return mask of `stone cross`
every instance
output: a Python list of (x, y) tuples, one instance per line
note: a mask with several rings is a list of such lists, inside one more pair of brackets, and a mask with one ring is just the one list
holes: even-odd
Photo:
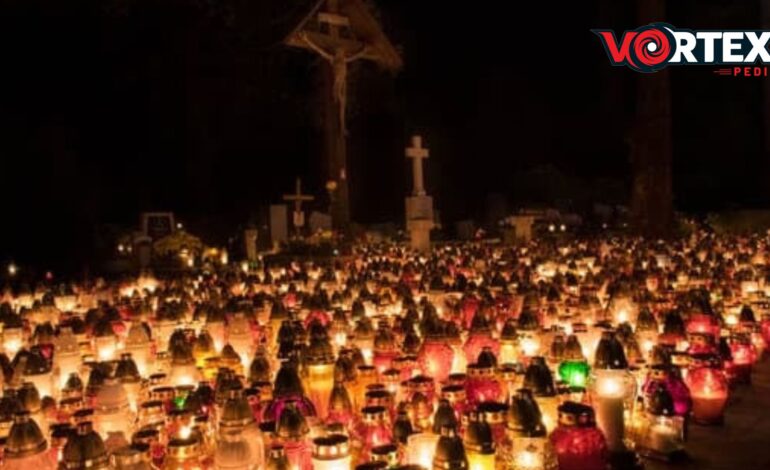
[(412, 146), (406, 149), (406, 157), (412, 159), (413, 167), (413, 196), (422, 196), (426, 195), (424, 184), (422, 160), (429, 158), (429, 149), (422, 147), (422, 137), (418, 135), (412, 136)]
[(302, 210), (302, 206), (303, 202), (309, 202), (314, 200), (313, 196), (303, 194), (301, 190), (301, 178), (296, 179), (295, 194), (287, 194), (283, 196), (283, 200), (289, 202), (294, 202), (294, 207), (293, 220), (295, 228), (298, 230), (304, 226), (304, 214)]

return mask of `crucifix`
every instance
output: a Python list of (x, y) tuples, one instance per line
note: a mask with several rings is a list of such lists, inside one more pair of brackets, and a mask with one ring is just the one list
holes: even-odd
[(347, 95), (347, 82), (348, 64), (364, 57), (368, 50), (368, 45), (361, 43), (359, 51), (352, 53), (347, 53), (345, 49), (341, 47), (336, 47), (331, 50), (327, 50), (320, 45), (315, 43), (306, 32), (301, 32), (300, 37), (309, 47), (330, 64), (333, 78), (333, 98), (339, 109), (338, 111), (339, 125), (344, 135), (347, 135), (346, 117)]
[(316, 0), (305, 18), (285, 40), (286, 44), (308, 50), (322, 58), (325, 65), (322, 69), (323, 86), (322, 117), (327, 177), (326, 187), (330, 188), (331, 212), (334, 227), (338, 230), (348, 230), (350, 219), (350, 202), (347, 163), (347, 116), (349, 67), (355, 62), (362, 60), (372, 61), (390, 70), (396, 71), (402, 67), (401, 57), (381, 30), (377, 21), (369, 11), (363, 0)]
[(430, 232), (435, 226), (434, 222), (433, 199), (427, 195), (424, 184), (423, 160), (429, 158), (429, 150), (423, 146), (422, 136), (416, 135), (411, 138), (411, 146), (406, 148), (406, 157), (412, 159), (413, 182), (413, 188), (411, 196), (406, 196), (406, 227), (410, 234), (410, 243), (412, 248), (424, 252), (429, 251), (431, 246), (430, 241)]
[(305, 224), (304, 212), (302, 210), (302, 204), (305, 202), (309, 202), (314, 200), (313, 196), (303, 194), (301, 188), (301, 178), (296, 178), (295, 193), (293, 194), (287, 194), (283, 196), (283, 200), (289, 202), (294, 202), (293, 223), (296, 231), (299, 233)]
[(413, 180), (413, 196), (422, 196), (427, 195), (424, 186), (424, 182), (422, 160), (429, 158), (429, 150), (423, 147), (421, 136), (417, 135), (412, 137), (412, 146), (407, 148), (405, 153), (407, 158), (412, 158)]

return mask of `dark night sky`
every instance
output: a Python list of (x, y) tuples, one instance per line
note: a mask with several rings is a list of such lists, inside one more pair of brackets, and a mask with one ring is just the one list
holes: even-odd
[[(321, 192), (320, 136), (314, 115), (317, 60), (303, 51), (257, 47), (249, 33), (270, 26), (270, 18), (253, 17), (240, 0), (0, 0), (0, 49), (4, 61), (0, 78), (0, 151), (3, 175), (0, 191), (4, 201), (0, 256), (40, 264), (71, 265), (90, 254), (95, 226), (106, 223), (132, 225), (142, 210), (173, 209), (203, 234), (221, 238), (292, 186), (294, 175), (304, 175), (308, 189)], [(511, 203), (625, 199), (630, 174), (625, 136), (634, 110), (635, 72), (611, 67), (590, 28), (607, 27), (619, 30), (636, 27), (632, 1), (537, 2), (513, 16), (498, 2), (450, 2), (434, 0), (390, 0), (378, 2), (380, 19), (396, 45), (402, 48), (406, 67), (396, 78), (368, 64), (353, 70), (351, 124), (351, 171), (354, 178), (354, 218), (362, 222), (401, 221), (409, 174), (402, 148), (411, 132), (423, 132), (433, 153), (428, 165), (428, 185), (446, 219), (481, 215), (487, 193), (505, 193)], [(672, 70), (675, 198), (678, 208), (695, 210), (762, 204), (765, 195), (762, 180), (761, 80), (714, 77), (708, 69)], [(758, 2), (674, 0), (664, 21), (687, 28), (757, 28)], [(538, 173), (558, 177), (537, 179)]]

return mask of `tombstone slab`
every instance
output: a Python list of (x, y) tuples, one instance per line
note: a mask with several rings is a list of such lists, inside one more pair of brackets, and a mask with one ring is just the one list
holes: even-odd
[(276, 245), (287, 241), (289, 237), (288, 234), (288, 210), (285, 204), (270, 205), (270, 230), (271, 240), (275, 246)]
[(254, 227), (250, 227), (245, 229), (243, 235), (244, 243), (244, 247), (246, 255), (246, 259), (250, 262), (256, 261), (258, 257), (257, 243), (258, 237), (258, 229)]

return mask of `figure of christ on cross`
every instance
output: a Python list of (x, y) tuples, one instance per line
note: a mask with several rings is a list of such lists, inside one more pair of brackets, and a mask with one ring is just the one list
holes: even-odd
[(333, 94), (335, 101), (339, 108), (340, 127), (343, 133), (347, 135), (346, 120), (347, 76), (348, 64), (361, 58), (367, 54), (369, 46), (363, 43), (359, 51), (348, 55), (342, 47), (336, 47), (333, 51), (328, 51), (311, 40), (307, 33), (301, 32), (299, 36), (307, 45), (307, 46), (329, 62), (332, 68), (333, 76)]

